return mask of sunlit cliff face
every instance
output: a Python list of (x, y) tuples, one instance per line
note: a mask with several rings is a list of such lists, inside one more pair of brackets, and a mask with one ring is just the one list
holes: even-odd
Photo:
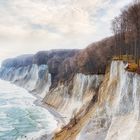
[(124, 70), (124, 65), (126, 65), (122, 62), (117, 61), (113, 62), (112, 61), (110, 72), (109, 74), (106, 74), (104, 81), (100, 88), (99, 93), (99, 100), (96, 107), (96, 112), (94, 113), (92, 118), (79, 135), (78, 139), (83, 140), (85, 139), (92, 140), (139, 140), (140, 138), (139, 132), (140, 130), (139, 115), (140, 117), (139, 109), (140, 111), (140, 76), (136, 74), (128, 72)]
[(33, 93), (34, 93), (43, 98), (46, 94), (46, 92), (48, 92), (51, 85), (51, 76), (48, 71), (48, 66), (46, 65), (41, 65), (39, 66), (35, 64), (34, 64), (30, 66), (19, 67), (19, 68), (12, 67), (10, 68), (2, 67), (0, 71), (1, 77), (2, 79), (10, 81), (15, 84), (24, 88)]
[(64, 84), (60, 84), (54, 89), (47, 93), (43, 101), (53, 107), (60, 113), (62, 114), (66, 121), (67, 124), (69, 122), (71, 118), (75, 117), (77, 113), (82, 114), (82, 111), (86, 110), (86, 109), (97, 92), (98, 89), (103, 79), (103, 75), (92, 75), (76, 74), (73, 79), (69, 84), (65, 83)]

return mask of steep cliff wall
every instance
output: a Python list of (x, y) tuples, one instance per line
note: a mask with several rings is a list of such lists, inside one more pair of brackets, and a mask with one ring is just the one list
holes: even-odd
[(40, 96), (40, 97), (44, 97), (46, 93), (47, 92), (48, 92), (51, 85), (51, 75), (48, 71), (48, 66), (46, 65), (41, 65), (39, 66), (35, 64), (31, 65), (16, 68), (14, 67), (1, 67), (0, 72), (1, 78), (5, 80), (11, 81), (11, 82), (28, 90), (29, 91), (34, 93)]
[[(74, 56), (74, 55), (78, 53), (78, 50), (53, 50), (49, 51), (41, 51), (33, 55), (22, 55), (14, 58), (6, 59), (5, 62), (4, 60), (0, 69), (0, 78), (6, 80), (10, 81), (22, 87), (23, 87), (29, 91), (41, 96), (42, 97), (44, 97), (47, 92), (48, 92), (50, 88), (52, 88), (58, 84), (59, 79), (57, 78), (59, 73), (59, 68), (65, 59), (67, 59)], [(62, 71), (66, 71), (64, 70), (62, 69)]]
[(140, 76), (136, 74), (128, 72), (124, 70), (124, 65), (126, 65), (122, 62), (116, 61), (112, 62), (111, 66), (110, 73), (106, 74), (104, 81), (100, 88), (99, 93), (98, 101), (95, 107), (94, 113), (92, 113), (92, 116), (90, 120), (84, 127), (77, 138), (77, 140), (86, 140), (84, 139), (93, 140), (139, 140), (140, 138), (140, 133), (139, 135), (140, 127)]
[(61, 83), (54, 89), (53, 89), (47, 93), (43, 101), (47, 104), (51, 106), (57, 110), (64, 118), (67, 124), (69, 122), (71, 118), (74, 118), (79, 112), (79, 115), (83, 113), (87, 108), (95, 95), (96, 95), (100, 85), (102, 81), (104, 76), (102, 75), (92, 75), (76, 74), (73, 79), (73, 80), (67, 83), (66, 82), (62, 84)]

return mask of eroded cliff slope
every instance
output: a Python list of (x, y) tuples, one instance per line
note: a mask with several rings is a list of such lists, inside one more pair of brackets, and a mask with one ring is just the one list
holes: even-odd
[(105, 78), (99, 90), (98, 96), (98, 100), (95, 106), (94, 113), (92, 113), (92, 116), (90, 120), (84, 127), (77, 138), (79, 140), (86, 140), (84, 139), (93, 140), (139, 140), (140, 138), (140, 133), (139, 135), (140, 127), (140, 77), (139, 75), (125, 71), (124, 68), (125, 62), (115, 61), (111, 64), (110, 72), (106, 74)]
[(92, 100), (96, 95), (100, 85), (102, 81), (104, 76), (102, 75), (87, 75), (81, 74), (79, 73), (74, 76), (73, 80), (72, 80), (68, 83), (58, 84), (58, 86), (54, 89), (50, 90), (46, 95), (43, 101), (47, 104), (51, 106), (57, 110), (64, 118), (67, 124), (69, 122), (71, 118), (73, 118), (78, 114), (79, 116), (83, 114), (84, 114)]

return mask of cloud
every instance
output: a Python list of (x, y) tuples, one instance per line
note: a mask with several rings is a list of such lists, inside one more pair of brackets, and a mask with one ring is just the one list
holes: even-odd
[[(2, 33), (4, 32), (3, 29), (5, 29), (5, 33), (9, 32), (12, 36), (13, 33), (13, 35), (17, 34), (18, 37), (20, 34), (24, 36), (31, 34), (33, 32), (38, 32), (43, 30), (47, 33), (46, 34), (51, 32), (51, 33), (70, 36), (72, 35), (91, 34), (95, 32), (96, 28), (94, 25), (94, 17), (96, 14), (98, 10), (102, 6), (106, 3), (105, 0), (86, 0), (88, 1), (82, 0), (21, 0), (7, 0), (7, 2), (2, 2), (1, 5), (2, 9), (0, 10), (1, 16), (0, 23), (3, 27), (0, 28)], [(6, 30), (7, 27), (7, 31)]]
[[(100, 39), (111, 34), (110, 29), (110, 21), (113, 17), (117, 15), (117, 14), (123, 6), (129, 2), (129, 0), (113, 0), (54, 0), (0, 0), (0, 42), (3, 41), (12, 40), (13, 47), (8, 47), (5, 49), (17, 48), (15, 49), (18, 53), (36, 51), (40, 49), (63, 48), (67, 47), (68, 48), (82, 48), (84, 47), (93, 41)], [(14, 45), (15, 41), (17, 43)], [(28, 48), (30, 44), (30, 49)]]

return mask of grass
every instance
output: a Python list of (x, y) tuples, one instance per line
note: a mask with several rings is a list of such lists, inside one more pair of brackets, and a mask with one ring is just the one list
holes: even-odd
[(113, 60), (119, 61), (122, 60), (123, 61), (134, 62), (134, 59), (132, 55), (124, 55), (120, 56), (115, 56), (114, 55)]
[(114, 61), (118, 61), (123, 60), (122, 58), (118, 56), (114, 56), (113, 59)]

